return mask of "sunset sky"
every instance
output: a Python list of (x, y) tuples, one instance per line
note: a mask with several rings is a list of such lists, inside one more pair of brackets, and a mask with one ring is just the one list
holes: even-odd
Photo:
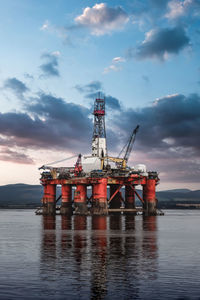
[[(148, 169), (159, 171), (161, 181), (159, 189), (186, 188), (199, 189), (200, 175), (200, 0), (120, 0), (101, 1), (67, 0), (0, 0), (0, 36), (1, 40), (0, 59), (0, 185), (18, 183), (40, 184), (38, 167), (46, 163), (81, 153), (90, 155), (93, 123), (92, 114), (93, 101), (100, 90), (106, 98), (106, 122), (108, 149), (110, 156), (118, 154), (135, 126), (140, 123), (140, 129), (129, 162), (131, 166), (140, 163), (146, 164)], [(76, 159), (64, 163), (64, 165), (73, 165)]]

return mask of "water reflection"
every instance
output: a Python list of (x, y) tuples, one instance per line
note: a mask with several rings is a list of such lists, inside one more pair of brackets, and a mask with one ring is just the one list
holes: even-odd
[(107, 250), (107, 234), (106, 236), (107, 228), (107, 217), (103, 216), (93, 216), (92, 219), (92, 229), (94, 232), (92, 236), (91, 242), (92, 248), (91, 254), (92, 252), (91, 259), (92, 266), (91, 271), (91, 299), (104, 299), (104, 298), (107, 293), (107, 265), (108, 261)]
[(67, 231), (72, 229), (72, 221), (71, 216), (67, 216), (63, 215), (61, 219), (61, 230), (62, 228), (61, 235), (61, 254), (62, 258), (64, 258), (68, 249), (71, 249), (71, 240), (69, 235)]
[(56, 296), (61, 298), (67, 295), (72, 299), (110, 299), (108, 298), (117, 299), (121, 297), (127, 299), (138, 298), (142, 292), (142, 288), (146, 279), (156, 280), (158, 265), (157, 226), (157, 217), (148, 217), (125, 215), (97, 216), (89, 217), (76, 215), (71, 217), (65, 216), (57, 216), (56, 221), (54, 217), (43, 216), (43, 225), (41, 247), (41, 253), (40, 270), (41, 278), (51, 278), (60, 279), (58, 290), (55, 283), (50, 289), (44, 292), (50, 295), (56, 290)]
[(54, 271), (56, 267), (56, 233), (55, 235), (56, 223), (55, 216), (43, 216), (43, 225), (46, 230), (48, 230), (48, 234), (43, 234), (41, 244), (42, 248), (41, 255), (41, 261), (43, 262), (43, 266), (45, 266), (44, 271), (42, 267), (41, 272), (41, 277), (42, 281), (51, 280), (52, 272), (54, 272)]

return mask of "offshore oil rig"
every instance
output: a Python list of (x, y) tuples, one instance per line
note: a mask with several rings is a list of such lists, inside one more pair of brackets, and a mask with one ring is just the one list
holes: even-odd
[[(42, 207), (37, 210), (35, 214), (52, 215), (58, 214), (67, 215), (75, 214), (84, 215), (106, 215), (109, 213), (128, 213), (135, 214), (142, 213), (145, 215), (156, 215), (161, 213), (157, 208), (156, 186), (159, 182), (158, 173), (154, 171), (147, 171), (146, 166), (142, 164), (137, 165), (133, 167), (128, 167), (128, 160), (134, 144), (139, 125), (134, 128), (127, 143), (123, 148), (118, 157), (109, 156), (107, 150), (105, 123), (105, 98), (100, 97), (100, 93), (99, 96), (95, 101), (94, 106), (94, 127), (92, 141), (92, 154), (89, 156), (83, 156), (79, 153), (76, 163), (74, 167), (53, 167), (52, 164), (64, 161), (64, 160), (45, 165), (38, 169), (42, 170), (40, 181), (44, 188), (44, 194), (42, 200)], [(56, 199), (56, 186), (61, 184), (61, 195)], [(142, 207), (136, 207), (135, 202), (136, 197), (141, 201)], [(142, 186), (142, 195), (135, 189), (138, 185)], [(59, 207), (55, 204), (61, 199), (61, 204)]]

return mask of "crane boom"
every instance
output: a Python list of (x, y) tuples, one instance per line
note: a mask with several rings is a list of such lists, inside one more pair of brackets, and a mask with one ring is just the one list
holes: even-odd
[(136, 135), (139, 128), (139, 125), (137, 125), (135, 129), (133, 131), (130, 137), (127, 148), (126, 149), (125, 156), (124, 154), (124, 159), (126, 162), (127, 163), (131, 152), (132, 150), (133, 145), (135, 140)]
[(78, 156), (76, 155), (78, 154), (74, 155), (70, 157), (60, 160), (49, 163), (40, 167), (39, 170), (42, 169), (51, 169), (51, 165), (55, 164), (68, 160), (72, 159)]

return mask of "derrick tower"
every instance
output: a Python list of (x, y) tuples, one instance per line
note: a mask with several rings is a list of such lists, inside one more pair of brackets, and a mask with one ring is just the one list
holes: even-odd
[(99, 96), (95, 101), (94, 106), (94, 110), (93, 114), (94, 116), (94, 126), (92, 142), (92, 156), (95, 156), (101, 158), (105, 156), (107, 156), (106, 135), (105, 124), (105, 98), (100, 98), (100, 93)]

